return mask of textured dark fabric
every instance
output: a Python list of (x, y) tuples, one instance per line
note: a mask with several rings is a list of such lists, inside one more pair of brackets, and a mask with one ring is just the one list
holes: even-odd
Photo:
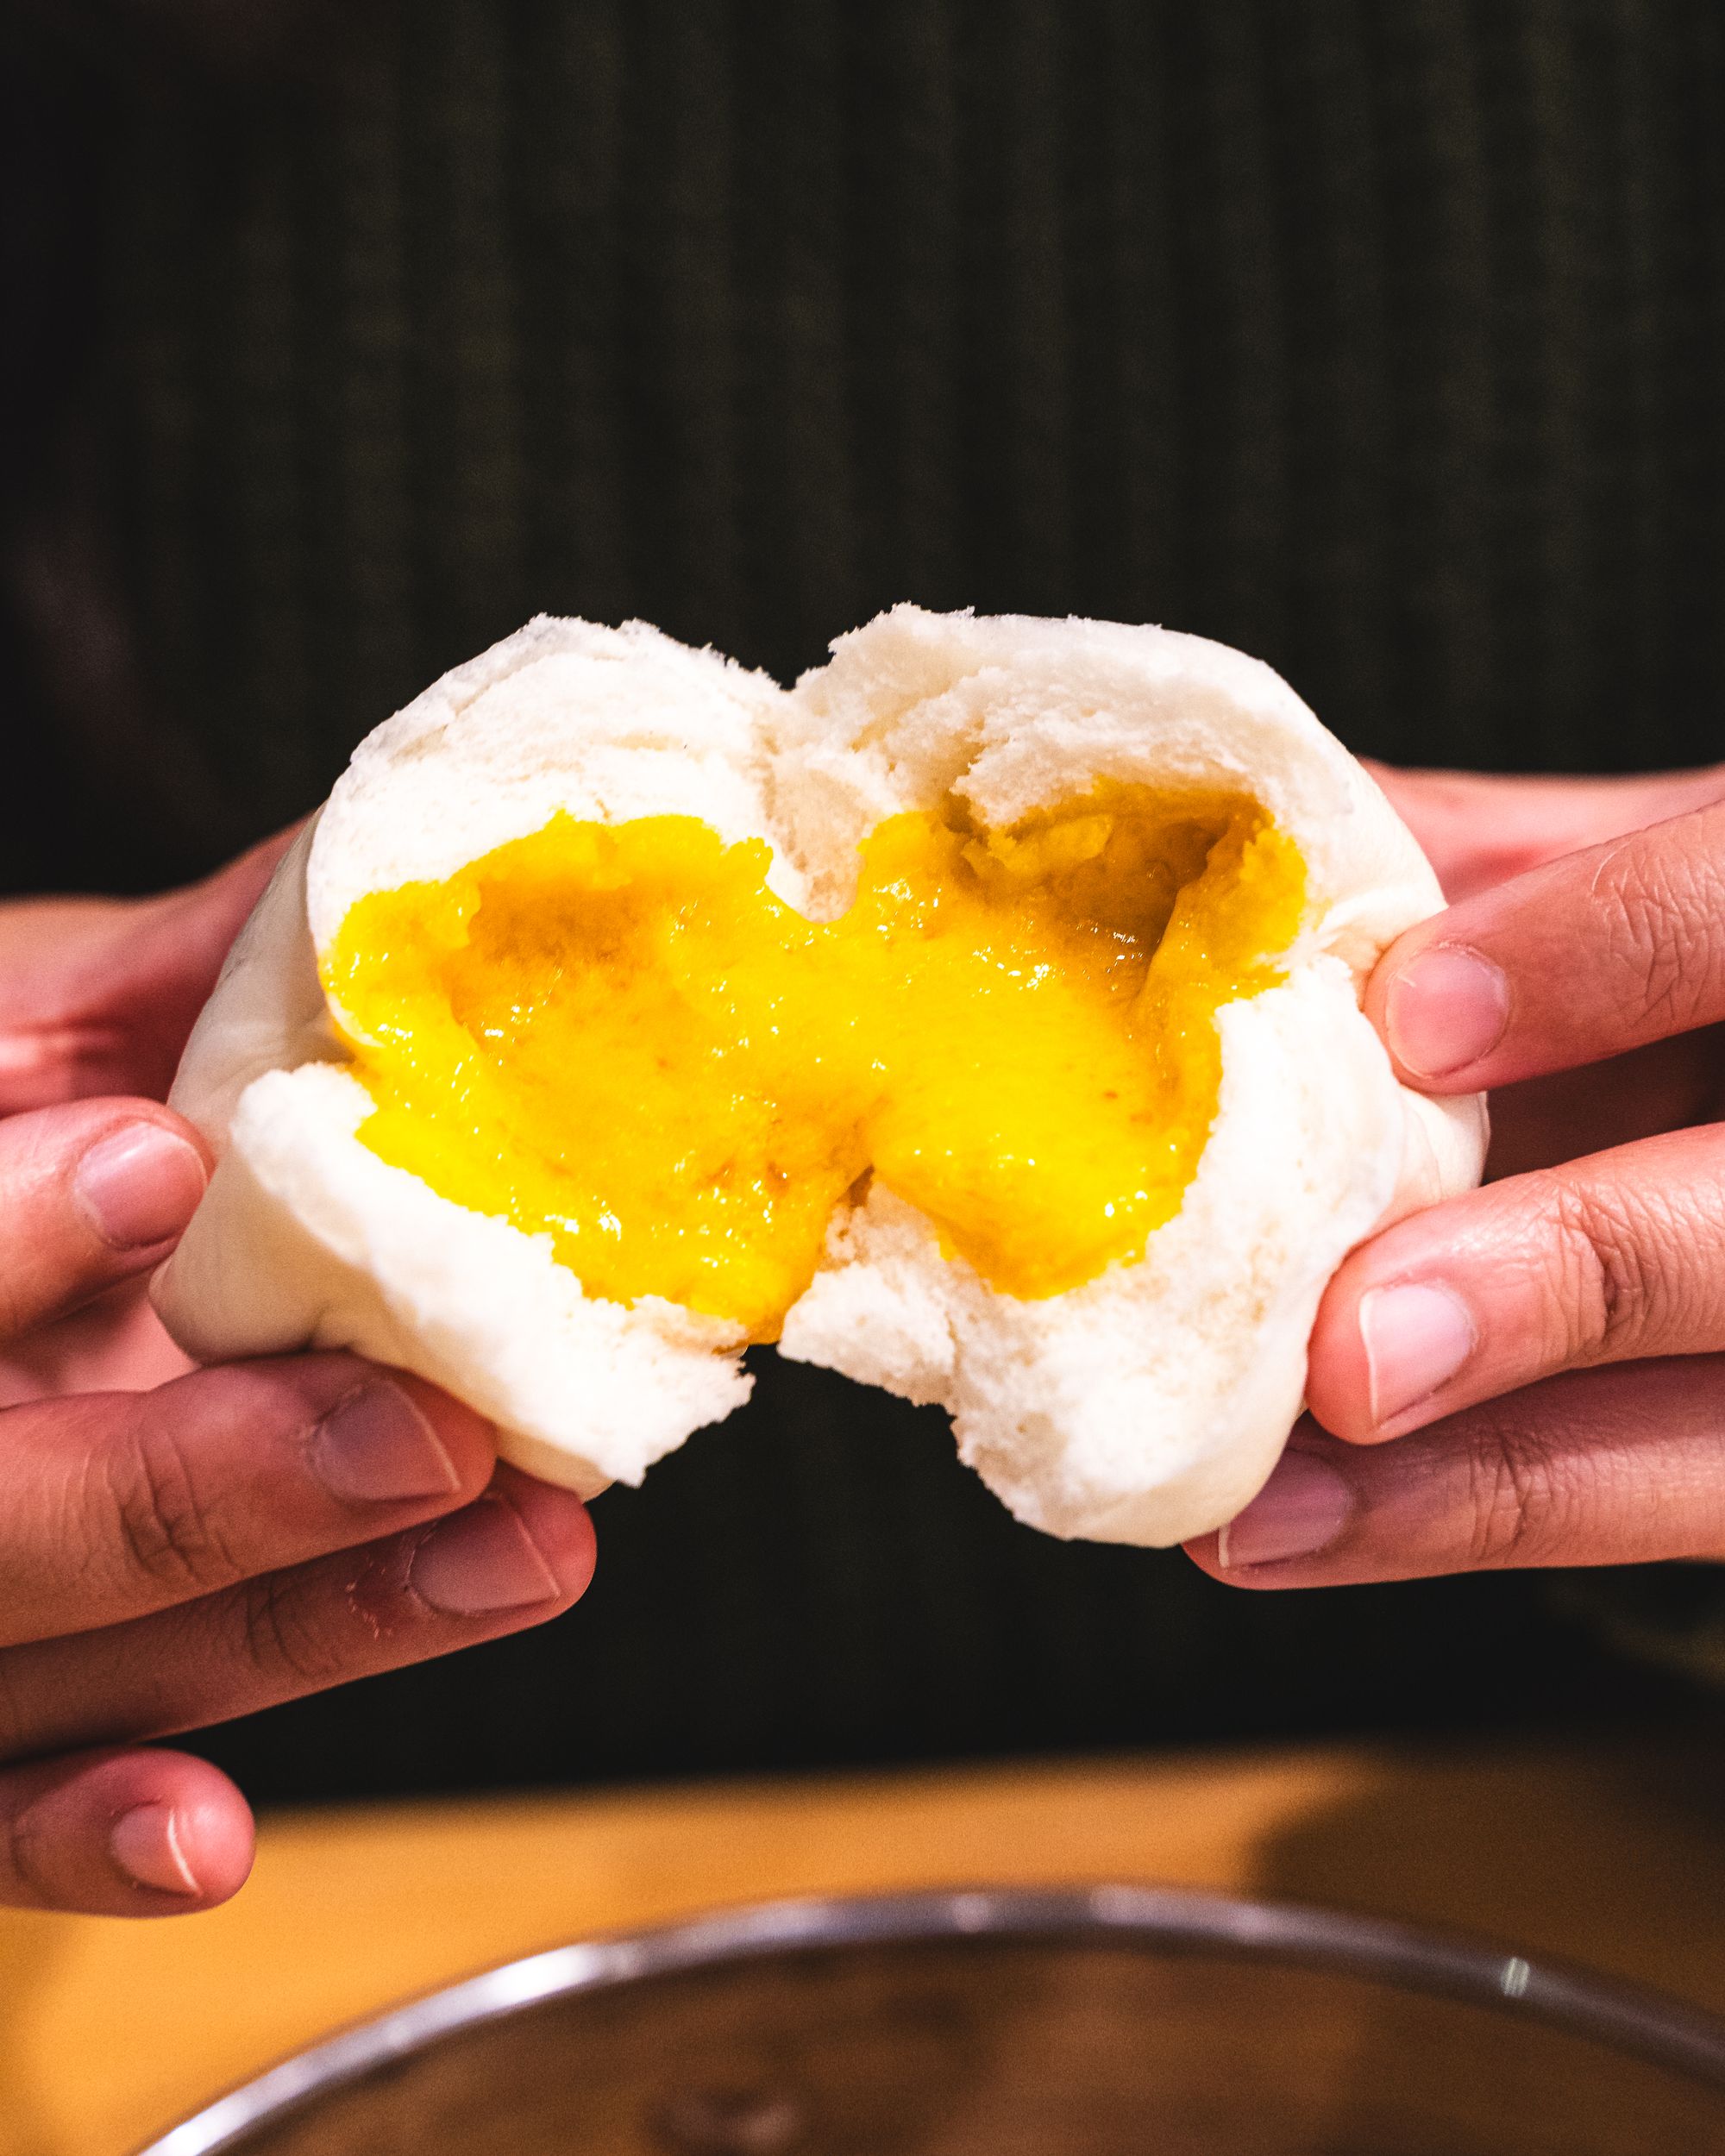
[(33, 801), (11, 805), (28, 867), (145, 882), (299, 811), (324, 790), (357, 735), (434, 674), (542, 609), (643, 617), (787, 674), (818, 660), (829, 636), (894, 599), (1167, 619), (1268, 656), (1358, 748), (1485, 765), (1620, 768), (1694, 757), (1715, 740), (1724, 667), (1725, 444), (1719, 338), (1725, 303), (1725, 16), (1709, 0), (1070, 1), (419, 0), (404, 11), (361, 2), (291, 62), (247, 76), (141, 28), (38, 66), (9, 154), (30, 202), (57, 193), (53, 245), (82, 341), (40, 361), (19, 431), (52, 484), (13, 504), (12, 596), (57, 732), (93, 744), (105, 865)]
[[(279, 14), (266, 47), (200, 42), (198, 9), (136, 3), (13, 17), (7, 247), (29, 301), (4, 334), (6, 665), (19, 775), (0, 799), (9, 881), (143, 888), (201, 866), (317, 799), (361, 732), (439, 671), (542, 609), (647, 619), (791, 675), (835, 634), (894, 599), (1166, 620), (1262, 653), (1360, 750), (1489, 767), (1624, 769), (1716, 755), (1725, 667), (1725, 444), (1720, 335), (1725, 316), (1725, 19), (1713, 0), (433, 0)], [(552, 1632), (263, 1720), (217, 1741), (266, 1793), (624, 1773), (1498, 1716), (1614, 1695), (1615, 1681), (1517, 1580), (1261, 1600), (1216, 1589), (1177, 1559), (1055, 1545), (1014, 1527), (954, 1463), (941, 1423), (769, 1363), (756, 1407), (599, 1507), (603, 1569), (588, 1605)]]

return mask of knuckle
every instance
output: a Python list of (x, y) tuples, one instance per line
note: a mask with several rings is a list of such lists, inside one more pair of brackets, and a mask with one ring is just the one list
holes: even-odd
[(1662, 831), (1633, 839), (1615, 849), (1599, 869), (1593, 886), (1605, 951), (1613, 962), (1608, 971), (1624, 1018), (1656, 1024), (1661, 1031), (1684, 1031), (1718, 1008), (1725, 957), (1713, 924), (1725, 918), (1725, 879), (1710, 848), (1683, 844)]
[(168, 1590), (201, 1594), (233, 1583), (241, 1569), (211, 1508), (203, 1496), (179, 1436), (172, 1427), (141, 1420), (128, 1444), (119, 1448), (109, 1470), (109, 1490), (127, 1559), (134, 1570)]
[(1487, 1420), (1474, 1435), (1465, 1454), (1468, 1486), (1468, 1513), (1471, 1521), (1470, 1558), (1474, 1569), (1511, 1568), (1548, 1561), (1549, 1553), (1561, 1550), (1571, 1533), (1583, 1497), (1567, 1458), (1528, 1440), (1525, 1432)]
[(1599, 1189), (1559, 1175), (1553, 1178), (1546, 1287), (1557, 1332), (1555, 1363), (1559, 1365), (1608, 1359), (1625, 1352), (1650, 1330), (1659, 1297), (1659, 1272), (1647, 1253), (1645, 1224), (1634, 1207), (1613, 1200)]
[(254, 1672), (273, 1685), (286, 1681), (298, 1687), (318, 1687), (335, 1682), (345, 1673), (337, 1644), (317, 1622), (300, 1584), (287, 1575), (269, 1575), (245, 1583), (241, 1599), (243, 1652)]

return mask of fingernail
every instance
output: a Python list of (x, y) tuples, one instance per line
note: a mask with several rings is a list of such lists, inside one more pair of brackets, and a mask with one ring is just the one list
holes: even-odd
[(143, 1804), (125, 1812), (116, 1821), (110, 1833), (110, 1852), (121, 1871), (136, 1884), (147, 1889), (193, 1897), (203, 1891), (181, 1849), (173, 1809), (162, 1804)]
[(388, 1380), (377, 1380), (346, 1395), (318, 1422), (310, 1442), (310, 1465), (327, 1489), (342, 1501), (392, 1502), (449, 1495), (460, 1488), (460, 1476), (435, 1429), (405, 1391)]
[(1462, 1070), (1490, 1054), (1502, 1038), (1509, 1018), (1510, 997), (1507, 978), (1496, 965), (1472, 950), (1440, 944), (1423, 952), (1396, 974), (1389, 987), (1385, 1007), (1385, 1030), (1389, 1048), (1406, 1070), (1421, 1078), (1440, 1078)]
[(1371, 1413), (1375, 1425), (1382, 1426), (1433, 1394), (1463, 1369), (1478, 1341), (1471, 1313), (1459, 1297), (1444, 1285), (1428, 1282), (1400, 1284), (1369, 1290), (1358, 1305), (1358, 1321), (1368, 1366)]
[(1217, 1561), (1222, 1570), (1234, 1570), (1315, 1555), (1330, 1546), (1342, 1534), (1358, 1507), (1352, 1485), (1334, 1466), (1308, 1453), (1286, 1451), (1263, 1490), (1238, 1516), (1218, 1532)]
[(498, 1499), (482, 1498), (442, 1524), (421, 1543), (411, 1562), (411, 1584), (426, 1602), (446, 1614), (469, 1617), (555, 1600), (561, 1592), (557, 1581), (514, 1509)]
[(189, 1142), (160, 1125), (141, 1122), (107, 1135), (85, 1152), (76, 1170), (72, 1188), (103, 1239), (118, 1250), (142, 1249), (179, 1234), (190, 1219), (206, 1188), (207, 1174), (202, 1157)]

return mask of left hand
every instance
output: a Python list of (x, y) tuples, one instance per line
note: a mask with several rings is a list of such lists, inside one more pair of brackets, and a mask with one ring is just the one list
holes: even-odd
[[(0, 1118), (102, 1095), (164, 1100), (191, 1025), (213, 986), (225, 954), (294, 834), (288, 830), (259, 845), (202, 883), (147, 900), (40, 898), (0, 905)], [(54, 1322), (9, 1338), (0, 1332), (0, 1406), (87, 1390), (143, 1389), (184, 1374), (192, 1367), (162, 1330), (147, 1302), (144, 1279), (129, 1280)]]
[(591, 1523), (574, 1496), (497, 1465), (494, 1432), (480, 1416), (417, 1379), (336, 1352), (277, 1357), (190, 1374), (141, 1299), (141, 1282), (172, 1247), (204, 1191), (210, 1163), (199, 1133), (158, 1101), (229, 943), (266, 880), (279, 843), (191, 890), (147, 902), (57, 900), (0, 906), (0, 1904), (154, 1916), (204, 1909), (237, 1890), (251, 1861), (252, 1820), (240, 1791), (208, 1762), (151, 1740), (486, 1640), (552, 1617), (580, 1596), (593, 1568)]
[(1327, 1289), (1313, 1334), (1307, 1418), (1264, 1493), (1227, 1528), (1190, 1546), (1196, 1561), (1220, 1579), (1258, 1588), (1340, 1583), (1514, 1565), (1564, 1566), (1725, 1555), (1725, 1125), (1718, 1121), (1725, 1076), (1725, 768), (1632, 780), (1521, 780), (1381, 771), (1380, 780), (1433, 857), (1452, 906), (1398, 939), (1371, 976), (1365, 1003), (1405, 1082), (1436, 1094), (1491, 1088), (1494, 1137), (1487, 1186), (1396, 1223), (1352, 1252)]

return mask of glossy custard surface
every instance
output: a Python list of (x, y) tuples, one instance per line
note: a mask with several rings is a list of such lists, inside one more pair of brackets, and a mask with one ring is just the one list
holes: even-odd
[(411, 884), (355, 903), (323, 965), (374, 1111), (360, 1129), (363, 1144), (461, 1206), (544, 1232), (590, 1294), (628, 1302), (649, 1294), (736, 1321), (768, 1340), (813, 1274), (834, 1207), (871, 1173), (919, 1208), (993, 1287), (1019, 1298), (1045, 1298), (1141, 1254), (1148, 1234), (1177, 1212), (1216, 1113), (1220, 1071), (1216, 1009), (1272, 984), (1302, 918), (1306, 876), (1298, 851), (1250, 799), (1106, 787), (1005, 832), (978, 832), (956, 811), (894, 816), (864, 842), (855, 902), (835, 921), (810, 921), (766, 888), (768, 843), (727, 844), (698, 818), (665, 815), (607, 826), (561, 815), (439, 883)]

